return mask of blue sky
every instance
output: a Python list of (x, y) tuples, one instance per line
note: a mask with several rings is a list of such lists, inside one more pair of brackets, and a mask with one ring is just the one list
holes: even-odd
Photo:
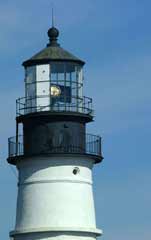
[[(149, 0), (79, 0), (54, 0), (56, 25), (60, 30), (60, 36), (59, 41), (63, 47), (86, 61), (85, 72), (85, 95), (93, 97), (95, 112), (95, 121), (88, 126), (88, 131), (103, 136), (103, 146), (104, 162), (94, 168), (94, 191), (96, 207), (97, 225), (105, 231), (102, 240), (134, 240), (151, 239), (151, 198), (150, 185), (151, 179), (150, 142), (151, 130), (150, 126), (151, 110), (150, 104), (151, 100), (151, 29), (150, 25), (151, 19), (150, 11), (151, 4)], [(21, 63), (44, 47), (48, 41), (46, 33), (51, 23), (51, 1), (46, 0), (6, 1), (0, 0), (0, 42), (1, 88), (0, 101), (1, 99), (0, 150), (0, 233), (2, 239), (8, 239), (8, 231), (14, 228), (15, 216), (16, 194), (17, 189), (16, 184), (17, 180), (15, 174), (6, 162), (7, 154), (7, 138), (15, 134), (15, 99), (24, 95), (24, 73)]]

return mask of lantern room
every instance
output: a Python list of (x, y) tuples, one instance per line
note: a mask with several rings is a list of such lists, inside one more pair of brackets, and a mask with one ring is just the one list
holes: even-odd
[(23, 109), (25, 114), (36, 112), (47, 111), (68, 111), (86, 113), (90, 113), (92, 107), (90, 107), (92, 100), (83, 96), (83, 68), (84, 62), (62, 48), (60, 46), (57, 41), (59, 35), (59, 31), (53, 27), (48, 30), (48, 34), (50, 41), (46, 48), (34, 56), (30, 59), (24, 62), (23, 65), (25, 68), (25, 98), (20, 99), (17, 101), (19, 109), (19, 115)]

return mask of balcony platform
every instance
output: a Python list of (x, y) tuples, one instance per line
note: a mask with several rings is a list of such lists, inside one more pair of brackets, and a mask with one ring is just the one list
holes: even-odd
[(28, 158), (40, 156), (48, 157), (59, 156), (86, 156), (89, 158), (94, 159), (95, 163), (100, 163), (103, 159), (101, 148), (101, 137), (90, 134), (86, 134), (86, 140), (84, 148), (81, 148), (79, 144), (63, 146), (54, 146), (48, 151), (42, 153), (34, 154), (35, 153), (30, 154), (26, 154), (24, 150), (24, 145), (23, 140), (24, 140), (23, 136), (19, 136), (19, 138), (13, 137), (9, 138), (8, 141), (9, 154), (8, 159), (7, 158), (8, 163), (13, 164), (15, 165), (17, 161), (23, 160)]
[(64, 102), (55, 102), (57, 103), (52, 102), (52, 100), (49, 95), (45, 95), (41, 96), (27, 98), (25, 97), (17, 99), (16, 104), (16, 118), (18, 122), (22, 122), (25, 119), (32, 117), (40, 117), (56, 120), (58, 120), (58, 117), (63, 119), (67, 116), (66, 120), (72, 121), (76, 119), (83, 122), (89, 122), (93, 120), (94, 112), (92, 108), (92, 99), (87, 97), (83, 97), (81, 98), (72, 96), (71, 98), (71, 102), (69, 103), (66, 98), (65, 100), (64, 98)]

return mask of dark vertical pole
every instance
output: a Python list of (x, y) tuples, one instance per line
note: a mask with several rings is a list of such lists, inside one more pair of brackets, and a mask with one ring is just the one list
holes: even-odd
[(9, 151), (9, 158), (11, 155), (11, 148), (10, 150), (11, 146), (11, 142), (9, 137), (8, 141)]
[(99, 155), (102, 155), (101, 144), (101, 138), (99, 136)]
[(81, 99), (79, 99), (78, 92), (78, 85), (79, 81), (78, 83), (79, 79), (79, 70), (78, 66), (75, 66), (76, 78), (75, 82), (76, 81), (75, 85), (76, 83), (76, 111), (79, 112), (79, 101), (81, 101)]
[[(73, 98), (72, 97), (73, 97), (72, 88), (72, 73), (69, 69), (70, 73), (69, 72), (70, 76), (70, 81), (69, 79), (70, 83), (70, 87), (71, 91), (70, 95), (71, 93), (71, 98), (70, 111), (74, 111), (74, 106), (75, 102), (74, 104), (75, 99)], [(73, 101), (73, 105), (72, 103)]]
[(63, 68), (64, 83), (64, 96), (65, 108), (65, 112), (67, 107), (68, 98), (67, 94), (68, 94), (66, 91), (66, 68), (67, 70), (66, 65), (64, 62), (63, 66), (64, 70)]
[(49, 89), (50, 93), (49, 102), (50, 106), (50, 110), (52, 110), (52, 101), (51, 92), (52, 78), (52, 68), (55, 66), (50, 64), (49, 65), (49, 72), (50, 70), (49, 75), (49, 79), (50, 83), (49, 87), (50, 91)]
[(16, 119), (16, 157), (18, 154), (18, 121)]

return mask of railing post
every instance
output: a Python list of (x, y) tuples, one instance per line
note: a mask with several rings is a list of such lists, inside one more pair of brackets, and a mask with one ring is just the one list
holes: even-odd
[(18, 154), (18, 121), (16, 119), (16, 157)]
[(9, 154), (8, 152), (9, 156), (9, 158), (11, 153), (10, 148), (10, 137), (8, 140), (8, 150)]
[(99, 153), (101, 156), (101, 138), (99, 136)]
[(84, 105), (82, 110), (84, 114), (86, 110), (86, 102), (85, 104), (86, 100), (85, 102), (86, 99), (84, 95), (84, 104), (83, 102)]
[(18, 104), (16, 99), (16, 117), (18, 114)]

